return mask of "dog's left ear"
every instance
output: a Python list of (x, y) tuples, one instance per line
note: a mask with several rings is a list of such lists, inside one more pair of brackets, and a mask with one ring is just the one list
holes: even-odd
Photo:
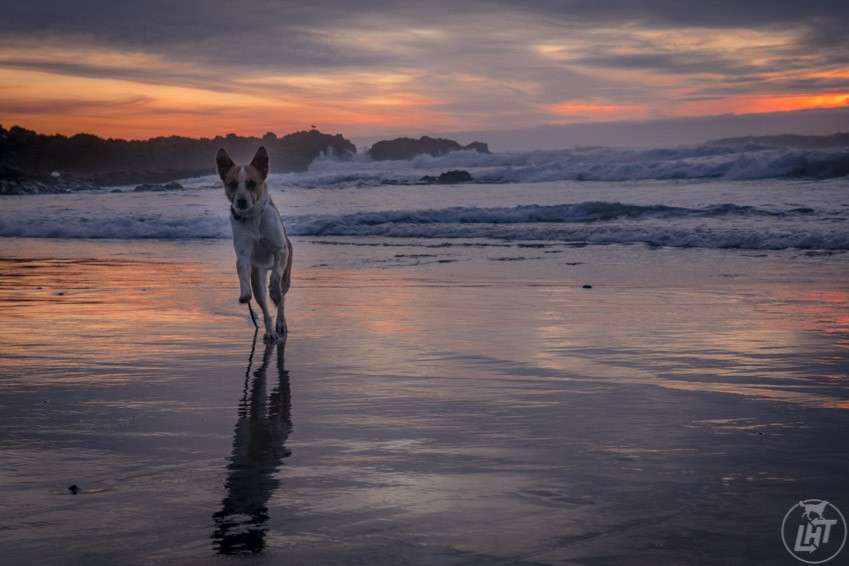
[(269, 170), (269, 156), (264, 146), (261, 146), (257, 151), (250, 164), (259, 171), (263, 179), (267, 177)]

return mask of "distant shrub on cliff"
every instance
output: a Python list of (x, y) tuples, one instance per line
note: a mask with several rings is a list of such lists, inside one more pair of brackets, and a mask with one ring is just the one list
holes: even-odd
[(315, 129), (293, 133), (279, 138), (271, 132), (261, 138), (230, 135), (197, 139), (175, 136), (130, 141), (118, 139), (105, 139), (89, 134), (79, 134), (69, 137), (58, 135), (44, 135), (15, 126), (8, 130), (0, 126), (0, 164), (33, 174), (48, 174), (54, 171), (95, 177), (107, 184), (119, 184), (135, 182), (158, 182), (184, 176), (214, 173), (214, 157), (218, 147), (225, 147), (234, 158), (248, 160), (260, 145), (265, 145), (270, 155), (272, 172), (279, 173), (305, 170), (314, 159), (323, 153), (332, 153), (341, 158), (356, 154), (356, 146), (340, 135), (324, 134)]

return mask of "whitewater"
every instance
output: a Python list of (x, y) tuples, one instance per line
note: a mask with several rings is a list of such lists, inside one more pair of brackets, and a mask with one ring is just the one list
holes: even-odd
[[(598, 148), (487, 154), (464, 150), (440, 157), (421, 156), (411, 161), (374, 162), (362, 154), (347, 161), (323, 155), (305, 173), (271, 174), (268, 185), (291, 235), (299, 237), (365, 239), (371, 244), (413, 240), (434, 244), (474, 240), (479, 243), (534, 242), (574, 245), (641, 245), (655, 247), (843, 252), (849, 249), (849, 198), (849, 148), (806, 150), (755, 145), (733, 146), (709, 144), (683, 147), (633, 150)], [(150, 193), (123, 187), (56, 195), (3, 196), (0, 212), (0, 238), (224, 240), (230, 237), (227, 203), (213, 170), (209, 176), (181, 180), (184, 190)], [(454, 170), (469, 171), (474, 181), (459, 185), (426, 185), (421, 178)]]

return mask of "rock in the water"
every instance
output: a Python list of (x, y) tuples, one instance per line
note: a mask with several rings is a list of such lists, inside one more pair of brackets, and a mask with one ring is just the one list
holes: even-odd
[(170, 182), (165, 184), (143, 184), (135, 187), (134, 192), (160, 192), (181, 190), (185, 189), (180, 183), (174, 182)]
[(460, 170), (453, 170), (441, 174), (437, 177), (428, 175), (421, 178), (421, 182), (432, 184), (457, 184), (470, 182), (474, 180), (472, 176), (468, 171)]
[(487, 144), (480, 142), (474, 142), (464, 146), (453, 140), (423, 136), (417, 140), (410, 138), (397, 138), (393, 140), (386, 140), (375, 143), (367, 153), (375, 161), (398, 160), (410, 160), (419, 155), (430, 155), (436, 157), (444, 155), (454, 151), (471, 150), (481, 153), (490, 153)]

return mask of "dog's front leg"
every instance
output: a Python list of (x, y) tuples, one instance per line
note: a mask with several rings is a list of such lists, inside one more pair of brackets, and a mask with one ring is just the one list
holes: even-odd
[(256, 301), (262, 311), (265, 330), (263, 341), (266, 343), (272, 343), (278, 341), (278, 336), (269, 313), (266, 296), (267, 292), (266, 279), (267, 275), (265, 269), (253, 267), (251, 273), (251, 283), (254, 293)]
[(251, 289), (251, 268), (250, 249), (237, 250), (237, 258), (236, 267), (240, 285), (240, 291), (239, 302), (244, 304), (249, 302), (252, 298)]

